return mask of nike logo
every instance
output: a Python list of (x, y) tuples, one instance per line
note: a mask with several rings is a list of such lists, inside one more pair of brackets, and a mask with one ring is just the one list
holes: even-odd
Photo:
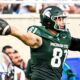
[(66, 36), (63, 36), (63, 38), (66, 38)]

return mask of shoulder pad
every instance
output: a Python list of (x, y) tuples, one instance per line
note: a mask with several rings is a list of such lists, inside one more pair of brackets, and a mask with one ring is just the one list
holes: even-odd
[(31, 26), (27, 29), (27, 32), (30, 32), (38, 35), (41, 36), (41, 33), (42, 29), (41, 31), (42, 26), (38, 26), (35, 25)]
[(45, 28), (45, 26), (38, 26), (32, 25), (34, 26), (30, 26), (27, 30), (29, 31), (26, 32), (31, 32), (42, 37), (47, 38), (45, 39), (50, 39), (51, 35), (52, 36)]

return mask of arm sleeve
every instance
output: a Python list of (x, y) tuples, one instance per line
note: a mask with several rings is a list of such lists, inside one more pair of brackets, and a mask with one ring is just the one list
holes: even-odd
[(71, 42), (71, 46), (70, 44), (69, 50), (76, 51), (80, 51), (80, 39), (72, 37)]

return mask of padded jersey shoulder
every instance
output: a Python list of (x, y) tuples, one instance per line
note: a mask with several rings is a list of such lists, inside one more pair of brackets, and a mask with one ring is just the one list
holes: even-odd
[(40, 26), (32, 25), (34, 26), (30, 26), (27, 30), (27, 32), (31, 32), (39, 36), (47, 38), (50, 34), (49, 33), (45, 28), (45, 26)]

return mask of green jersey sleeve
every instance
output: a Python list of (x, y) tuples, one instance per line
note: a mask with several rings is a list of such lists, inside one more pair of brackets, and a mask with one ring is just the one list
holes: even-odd
[(41, 36), (41, 32), (39, 28), (39, 26), (30, 26), (27, 30), (27, 32), (30, 32), (35, 34)]
[(27, 32), (31, 32), (39, 36), (49, 39), (49, 38), (51, 35), (45, 28), (45, 26), (30, 26), (27, 30)]

